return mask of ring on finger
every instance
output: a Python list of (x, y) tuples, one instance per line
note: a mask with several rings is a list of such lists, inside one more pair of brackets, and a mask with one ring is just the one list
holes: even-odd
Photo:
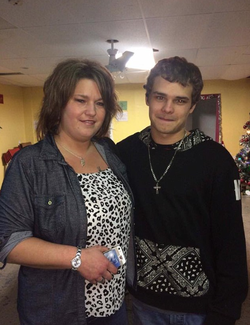
[(102, 279), (100, 281), (96, 281), (102, 284), (104, 284), (105, 280), (105, 278), (103, 276)]

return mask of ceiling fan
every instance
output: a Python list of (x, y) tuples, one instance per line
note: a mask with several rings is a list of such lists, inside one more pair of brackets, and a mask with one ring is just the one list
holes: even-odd
[(13, 72), (9, 73), (0, 73), (0, 76), (4, 76), (17, 75), (23, 75), (23, 73), (17, 72)]
[(129, 60), (134, 54), (134, 52), (126, 51), (122, 54), (122, 56), (116, 59), (116, 55), (118, 51), (118, 50), (114, 48), (114, 43), (120, 42), (119, 41), (114, 39), (110, 39), (106, 41), (111, 44), (111, 48), (107, 50), (107, 51), (109, 55), (109, 63), (106, 67), (111, 73), (114, 72), (123, 72), (126, 64)]

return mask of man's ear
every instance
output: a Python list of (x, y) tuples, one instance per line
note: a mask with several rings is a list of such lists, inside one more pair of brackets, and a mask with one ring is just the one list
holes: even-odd
[(149, 105), (148, 95), (146, 93), (145, 98), (145, 102), (148, 107)]
[(195, 109), (196, 105), (195, 103), (190, 109), (189, 114), (192, 114)]

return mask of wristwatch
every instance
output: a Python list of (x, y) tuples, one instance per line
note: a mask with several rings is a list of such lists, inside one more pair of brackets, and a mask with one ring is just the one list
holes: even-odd
[(81, 255), (82, 247), (78, 246), (77, 248), (77, 252), (75, 257), (71, 260), (72, 268), (72, 270), (76, 271), (80, 266), (81, 264)]

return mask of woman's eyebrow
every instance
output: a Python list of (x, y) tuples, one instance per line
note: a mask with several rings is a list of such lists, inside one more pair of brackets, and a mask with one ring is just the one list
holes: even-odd
[[(84, 99), (88, 99), (90, 97), (87, 95), (75, 93), (74, 96), (78, 96)], [(103, 100), (101, 96), (100, 98), (96, 99), (95, 101)]]

